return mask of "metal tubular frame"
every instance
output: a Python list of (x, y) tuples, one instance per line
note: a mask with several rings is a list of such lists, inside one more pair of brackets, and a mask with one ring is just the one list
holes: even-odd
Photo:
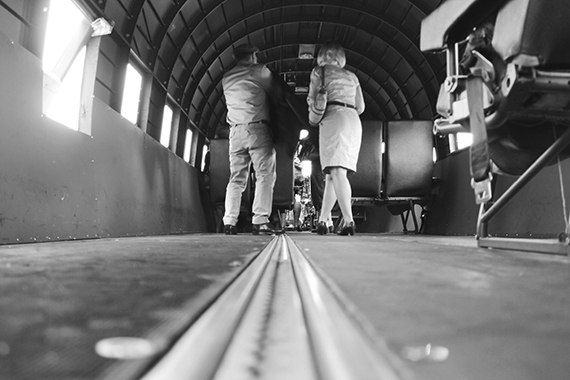
[(477, 238), (479, 247), (508, 249), (512, 249), (554, 254), (567, 255), (570, 253), (570, 247), (567, 242), (563, 242), (547, 243), (533, 239), (499, 238), (491, 238), (487, 237), (487, 225), (490, 219), (499, 211), (534, 177), (555, 157), (565, 148), (570, 144), (570, 128), (568, 128), (513, 184), (509, 187), (489, 209), (485, 211), (485, 204), (481, 204), (480, 212), (477, 223)]
[[(417, 218), (414, 207), (414, 202), (413, 200), (409, 200), (409, 209), (406, 210), (400, 214), (401, 219), (403, 227), (403, 231), (406, 235), (409, 231), (410, 232), (407, 228), (407, 223), (411, 215), (414, 226), (414, 233), (419, 233), (421, 232), (421, 228), (418, 223)], [(423, 210), (423, 206), (421, 206), (422, 208)]]
[[(396, 197), (382, 198), (352, 197), (352, 206), (376, 206), (380, 207), (387, 206), (405, 206), (409, 207), (405, 209), (399, 214), (403, 228), (403, 233), (413, 233), (418, 234), (422, 232), (423, 228), (423, 220), (420, 215), (420, 222), (418, 221), (418, 217), (415, 210), (415, 205), (419, 205), (422, 209), (422, 214), (425, 210), (426, 205), (429, 201), (429, 197)], [(414, 230), (407, 230), (407, 223), (410, 218), (410, 216), (414, 225)]]

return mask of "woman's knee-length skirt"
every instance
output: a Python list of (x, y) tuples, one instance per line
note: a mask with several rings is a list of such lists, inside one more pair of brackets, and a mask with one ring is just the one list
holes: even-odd
[(339, 106), (333, 106), (328, 108), (323, 119), (319, 127), (319, 151), (321, 164), (323, 171), (328, 172), (327, 168), (336, 167), (343, 167), (355, 173), (361, 143), (362, 133), (362, 127), (360, 119), (356, 111), (350, 108)]

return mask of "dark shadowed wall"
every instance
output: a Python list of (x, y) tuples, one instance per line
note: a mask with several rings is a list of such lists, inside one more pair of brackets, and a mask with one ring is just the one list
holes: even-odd
[[(498, 236), (541, 237), (553, 237), (564, 231), (565, 227), (562, 197), (558, 167), (554, 165), (545, 168), (512, 199), (502, 210), (492, 218), (489, 224), (489, 234)], [(441, 180), (429, 212), (426, 225), (426, 232), (432, 234), (455, 235), (474, 235), (476, 231), (476, 224), (478, 209), (474, 200), (473, 192), (470, 186), (469, 163), (469, 150), (463, 150), (436, 163), (435, 176)], [(570, 203), (570, 160), (563, 160), (561, 164), (562, 175), (568, 206)], [(497, 176), (494, 199), (505, 191), (517, 178), (509, 176)]]
[(42, 115), (42, 73), (40, 60), (29, 52), (0, 34), (0, 130), (0, 244), (12, 243), (117, 236), (131, 236), (205, 231), (206, 227), (198, 187), (198, 171), (96, 98), (94, 102), (92, 136), (68, 129)]

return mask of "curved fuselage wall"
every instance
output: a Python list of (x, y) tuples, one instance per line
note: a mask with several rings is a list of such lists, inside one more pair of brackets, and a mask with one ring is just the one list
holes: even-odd
[(40, 59), (0, 34), (0, 128), (2, 135), (0, 139), (0, 244), (40, 241), (195, 232), (206, 231), (198, 184), (199, 172), (98, 99), (94, 100), (92, 130), (91, 136), (69, 129), (42, 115), (42, 88), (43, 76)]

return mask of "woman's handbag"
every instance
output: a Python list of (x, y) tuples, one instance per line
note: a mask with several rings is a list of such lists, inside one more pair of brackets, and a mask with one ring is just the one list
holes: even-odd
[(327, 101), (327, 96), (325, 84), (325, 67), (321, 65), (321, 85), (317, 94), (316, 94), (314, 102), (309, 104), (309, 123), (313, 126), (318, 126), (324, 115), (326, 107)]

